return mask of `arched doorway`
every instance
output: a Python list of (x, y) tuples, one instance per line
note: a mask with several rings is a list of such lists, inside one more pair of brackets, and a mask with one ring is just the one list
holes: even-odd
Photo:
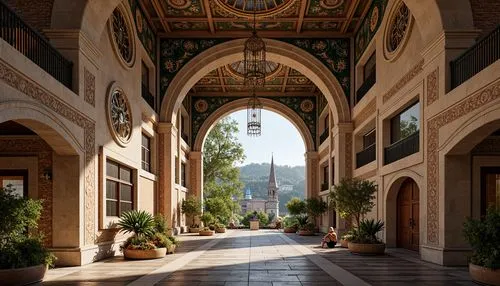
[(399, 247), (416, 251), (419, 251), (419, 209), (420, 205), (419, 194), (420, 192), (418, 186), (414, 180), (408, 177), (402, 184), (398, 192), (397, 201), (397, 247)]

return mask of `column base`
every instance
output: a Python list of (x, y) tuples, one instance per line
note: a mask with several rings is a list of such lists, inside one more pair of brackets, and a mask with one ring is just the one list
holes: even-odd
[(467, 248), (446, 248), (430, 246), (422, 245), (420, 248), (420, 256), (422, 260), (445, 266), (468, 266), (468, 258), (471, 254), (471, 250)]
[(111, 241), (109, 242), (104, 242), (97, 245), (86, 246), (81, 248), (52, 248), (48, 249), (57, 257), (56, 266), (79, 266), (92, 263), (99, 260), (110, 257), (120, 254), (120, 246), (123, 241)]

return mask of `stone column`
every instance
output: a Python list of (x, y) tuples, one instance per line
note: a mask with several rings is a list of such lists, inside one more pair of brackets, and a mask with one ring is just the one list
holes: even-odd
[(177, 195), (175, 191), (175, 157), (177, 137), (177, 128), (171, 123), (160, 122), (158, 125), (158, 150), (159, 158), (158, 169), (159, 173), (158, 212), (166, 218), (171, 227), (175, 227), (177, 218), (176, 216), (177, 200)]
[[(348, 178), (352, 177), (352, 159), (353, 155), (352, 138), (353, 125), (349, 122), (350, 123), (339, 123), (335, 125), (332, 129), (333, 142), (334, 162), (334, 180), (333, 184), (338, 184), (342, 178)], [(338, 234), (341, 235), (350, 227), (350, 224), (340, 217), (337, 212), (337, 226)]]
[(188, 156), (189, 160), (189, 167), (190, 165), (189, 172), (190, 174), (189, 179), (189, 191), (188, 195), (197, 197), (201, 201), (203, 201), (203, 153), (200, 151), (191, 151)]
[(306, 175), (306, 198), (310, 198), (318, 194), (319, 184), (318, 176), (319, 162), (319, 156), (318, 152), (314, 151), (309, 151), (305, 153), (306, 169), (305, 167)]

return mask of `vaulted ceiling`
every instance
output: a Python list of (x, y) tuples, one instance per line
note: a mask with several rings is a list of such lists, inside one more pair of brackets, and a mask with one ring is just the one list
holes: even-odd
[(140, 0), (140, 4), (143, 8), (150, 23), (161, 37), (246, 37), (251, 29), (255, 10), (258, 33), (263, 37), (324, 37), (351, 36), (359, 27), (361, 20), (367, 12), (372, 0)]

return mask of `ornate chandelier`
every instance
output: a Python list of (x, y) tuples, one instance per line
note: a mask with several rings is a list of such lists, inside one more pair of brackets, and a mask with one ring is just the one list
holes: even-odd
[(253, 94), (251, 98), (249, 99), (247, 107), (247, 135), (250, 136), (260, 136), (261, 134), (261, 113), (262, 105), (260, 101), (256, 96), (255, 91), (255, 86), (253, 89)]
[(252, 35), (246, 41), (244, 47), (244, 57), (243, 66), (244, 84), (247, 86), (264, 86), (265, 79), (266, 59), (266, 47), (263, 39), (258, 36), (256, 30), (256, 14), (257, 0), (253, 0), (253, 9), (254, 13), (253, 18), (253, 28)]

